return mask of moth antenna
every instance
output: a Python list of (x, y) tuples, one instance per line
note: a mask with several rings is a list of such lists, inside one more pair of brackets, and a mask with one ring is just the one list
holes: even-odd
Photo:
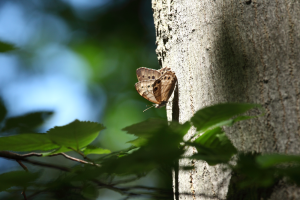
[(144, 112), (153, 107), (155, 106), (153, 104), (152, 106), (148, 108), (143, 111)]

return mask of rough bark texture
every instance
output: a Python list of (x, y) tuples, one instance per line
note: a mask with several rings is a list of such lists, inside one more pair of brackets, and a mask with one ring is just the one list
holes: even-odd
[[(300, 61), (300, 5), (299, 0), (152, 0), (157, 40), (157, 56), (162, 67), (171, 67), (176, 73), (178, 80), (178, 95), (176, 92), (173, 104), (168, 105), (167, 110), (169, 120), (177, 120), (182, 123), (190, 119), (196, 111), (203, 107), (223, 102), (241, 102), (260, 103), (266, 110), (266, 115), (258, 119), (250, 120), (237, 124), (232, 128), (226, 130), (229, 137), (237, 148), (242, 151), (269, 152), (276, 152), (292, 154), (299, 154), (300, 118), (299, 106), (300, 102), (299, 90)], [(226, 199), (230, 177), (230, 171), (222, 171), (222, 166), (211, 167), (204, 162), (197, 161), (190, 163), (186, 160), (181, 160), (179, 165), (195, 164), (196, 170), (178, 173), (178, 184), (174, 180), (174, 189), (178, 188), (179, 196), (175, 195), (175, 199)], [(299, 188), (284, 185), (278, 186), (271, 196), (271, 199), (300, 199)], [(196, 132), (193, 128), (189, 132), (187, 138)], [(189, 149), (191, 155), (195, 149)], [(192, 195), (185, 195), (181, 193), (188, 193)]]

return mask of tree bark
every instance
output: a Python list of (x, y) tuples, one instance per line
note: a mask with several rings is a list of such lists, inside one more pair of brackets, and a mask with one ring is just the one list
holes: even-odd
[[(152, 5), (156, 30), (157, 56), (162, 67), (171, 67), (178, 77), (178, 89), (173, 102), (169, 103), (167, 107), (168, 120), (178, 120), (181, 124), (190, 119), (196, 111), (204, 107), (223, 102), (245, 102), (262, 104), (266, 111), (266, 116), (238, 123), (234, 127), (225, 130), (228, 136), (239, 151), (267, 153), (271, 152), (291, 154), (299, 154), (300, 118), (299, 106), (300, 102), (299, 85), (300, 70), (299, 66), (300, 52), (300, 5), (299, 0), (181, 0), (152, 0)], [(174, 199), (226, 199), (231, 174), (229, 170), (223, 171), (221, 165), (211, 166), (204, 162), (196, 161), (180, 160), (179, 165), (183, 166), (193, 164), (197, 169), (188, 172), (179, 170), (178, 183), (174, 178), (174, 191), (179, 193)], [(271, 199), (300, 199), (299, 188), (281, 184), (272, 192)], [(195, 132), (195, 128), (191, 128), (186, 139), (192, 136)], [(190, 148), (187, 154), (192, 154), (197, 150)]]

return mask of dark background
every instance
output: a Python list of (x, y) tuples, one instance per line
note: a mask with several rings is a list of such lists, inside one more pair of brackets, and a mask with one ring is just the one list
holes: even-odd
[[(120, 130), (123, 128), (151, 117), (165, 118), (165, 108), (159, 109), (151, 109), (143, 113), (142, 111), (151, 103), (139, 96), (134, 87), (137, 80), (135, 72), (138, 67), (159, 68), (155, 52), (155, 32), (151, 7), (151, 0), (25, 0), (0, 0), (0, 41), (12, 44), (18, 48), (12, 51), (0, 54), (0, 95), (8, 111), (7, 116), (12, 117), (38, 111), (54, 111), (42, 125), (35, 128), (35, 132), (44, 132), (55, 126), (61, 126), (69, 123), (76, 119), (84, 121), (94, 121), (102, 123), (106, 128), (95, 142), (113, 151), (122, 149), (131, 146), (125, 142), (135, 138)], [(1, 173), (21, 168), (16, 162), (0, 159), (0, 167)], [(145, 181), (153, 185), (157, 185), (157, 181), (153, 175)], [(11, 134), (11, 132), (4, 132), (1, 136)], [(64, 162), (62, 158), (59, 162)]]

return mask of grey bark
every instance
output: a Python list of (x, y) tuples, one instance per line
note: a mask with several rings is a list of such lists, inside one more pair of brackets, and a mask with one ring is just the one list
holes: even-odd
[[(190, 119), (196, 111), (206, 106), (224, 102), (245, 102), (262, 104), (266, 111), (266, 115), (260, 118), (239, 123), (225, 131), (238, 150), (264, 153), (273, 152), (292, 154), (299, 154), (300, 118), (299, 106), (300, 102), (299, 86), (300, 64), (300, 5), (299, 0), (152, 0), (156, 32), (157, 54), (159, 62), (162, 67), (171, 67), (176, 73), (178, 80), (178, 90), (175, 94), (174, 102), (167, 106), (168, 120), (177, 120), (182, 123)], [(174, 182), (174, 190), (178, 187), (179, 196), (174, 197), (181, 199), (226, 199), (230, 177), (230, 171), (222, 171), (222, 166), (209, 166), (206, 162), (182, 160), (178, 164), (182, 166), (192, 164), (197, 168), (188, 172), (180, 171), (178, 175), (178, 185)], [(299, 188), (283, 184), (276, 188), (271, 196), (271, 199), (300, 199)], [(196, 132), (193, 127), (188, 133), (187, 139)], [(197, 150), (189, 149), (187, 154), (192, 154)], [(251, 114), (257, 114), (254, 110)]]

